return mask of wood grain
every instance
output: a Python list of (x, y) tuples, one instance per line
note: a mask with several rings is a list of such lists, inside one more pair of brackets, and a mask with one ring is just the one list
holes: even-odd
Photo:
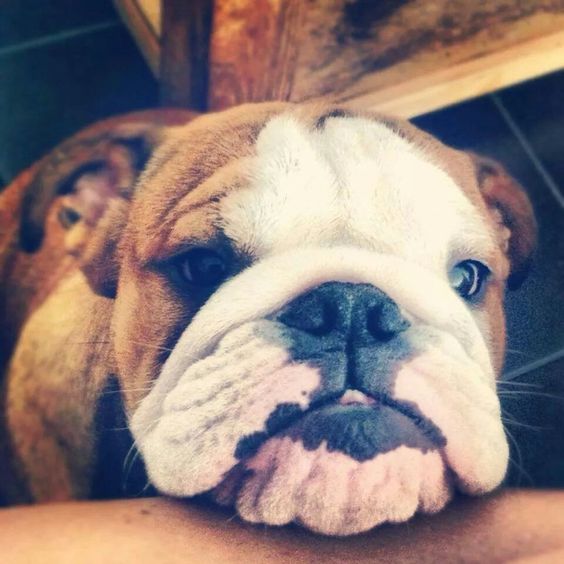
[(297, 101), (328, 96), (409, 116), (505, 86), (564, 66), (564, 59), (561, 55), (561, 33), (564, 28), (564, 0), (495, 0), (487, 3), (470, 0), (310, 0), (216, 0), (210, 50), (210, 82), (209, 109), (220, 109), (242, 102), (280, 99)]
[(302, 0), (215, 0), (214, 20), (210, 51), (210, 108), (215, 109), (229, 107), (242, 102), (291, 99), (294, 88), (294, 77), (299, 63), (300, 41), (303, 37), (304, 18), (307, 6)]
[(564, 31), (529, 40), (507, 49), (491, 53), (477, 59), (472, 59), (453, 66), (434, 69), (408, 80), (373, 90), (368, 89), (364, 94), (352, 94), (349, 98), (346, 93), (341, 94), (340, 99), (345, 100), (352, 106), (364, 109), (372, 109), (400, 117), (409, 118), (453, 104), (469, 98), (480, 96), (562, 68), (564, 64)]
[(163, 0), (161, 18), (162, 30), (160, 68), (161, 101), (164, 106), (173, 106), (184, 107), (202, 111), (206, 109), (208, 81), (208, 53), (213, 7), (213, 0)]
[[(114, 0), (114, 4), (117, 10), (133, 37), (139, 47), (144, 58), (154, 75), (158, 76), (159, 72), (161, 47), (160, 42), (161, 26), (160, 28), (160, 9), (157, 0), (147, 0), (141, 5), (135, 0)], [(153, 10), (150, 12), (145, 12), (146, 4), (153, 4)], [(152, 14), (152, 18), (148, 17)]]
[[(523, 81), (564, 67), (564, 0), (492, 0), (488, 2), (469, 0), (266, 0), (163, 0), (163, 14), (158, 10), (159, 0), (114, 0), (124, 16), (155, 73), (160, 74), (164, 103), (200, 109), (215, 109), (221, 109), (245, 102), (269, 100), (300, 100), (328, 97), (406, 117), (410, 117)], [(161, 46), (154, 32), (161, 18), (164, 35)], [(209, 29), (213, 8), (213, 28)]]

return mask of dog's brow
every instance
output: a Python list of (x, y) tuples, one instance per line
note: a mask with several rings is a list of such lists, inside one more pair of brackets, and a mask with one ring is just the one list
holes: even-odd
[[(211, 236), (210, 230), (199, 231), (197, 226), (202, 224), (199, 214), (209, 218), (206, 211), (207, 206), (211, 209), (213, 205), (218, 203), (235, 188), (236, 183), (219, 185), (202, 193), (197, 189), (186, 194), (171, 211), (169, 218), (161, 224), (162, 233), (168, 233), (168, 241), (166, 255), (175, 255), (178, 250), (205, 240)], [(138, 251), (138, 255), (142, 263), (151, 263), (155, 258), (152, 250)], [(169, 237), (179, 229), (180, 231), (174, 237), (174, 241)], [(202, 222), (209, 225), (209, 219)]]
[(355, 114), (349, 110), (344, 109), (340, 108), (336, 108), (324, 114), (318, 118), (315, 124), (315, 129), (323, 129), (327, 120), (331, 118), (336, 118), (355, 117)]
[(180, 215), (185, 215), (198, 209), (218, 203), (226, 196), (239, 186), (239, 182), (232, 182), (220, 183), (210, 186), (210, 184), (205, 182), (198, 186), (193, 190), (189, 191), (178, 203), (174, 209), (172, 222), (175, 222)]
[(230, 192), (230, 188), (225, 188), (211, 195), (207, 195), (201, 199), (197, 199), (189, 202), (185, 201), (181, 207), (182, 214), (188, 213), (209, 205), (219, 203), (223, 197), (224, 197)]

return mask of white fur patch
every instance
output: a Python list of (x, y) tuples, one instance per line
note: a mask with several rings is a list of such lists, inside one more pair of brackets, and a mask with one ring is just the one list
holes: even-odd
[(460, 349), (459, 344), (448, 334), (437, 335), (436, 345), (430, 344), (429, 339), (421, 340), (422, 350), (412, 360), (400, 368), (395, 381), (394, 397), (412, 402), (441, 429), (447, 440), (444, 450), (449, 466), (454, 473), (457, 487), (462, 492), (475, 495), (486, 493), (497, 487), (504, 478), (508, 462), (509, 450), (501, 419), (501, 413), (499, 401), (489, 382), (475, 376), (481, 373), (480, 367)]
[[(222, 227), (235, 245), (255, 258), (254, 264), (222, 285), (200, 310), (179, 339), (154, 386), (131, 417), (130, 426), (145, 461), (151, 481), (163, 492), (185, 497), (213, 489), (218, 500), (236, 504), (240, 514), (249, 521), (276, 524), (298, 521), (319, 532), (350, 535), (381, 523), (408, 520), (416, 511), (437, 512), (450, 498), (449, 468), (454, 474), (456, 487), (470, 494), (492, 490), (502, 479), (507, 462), (507, 448), (495, 393), (494, 374), (486, 342), (473, 313), (448, 284), (448, 270), (453, 260), (488, 257), (496, 242), (485, 221), (451, 178), (418, 150), (385, 126), (362, 118), (328, 119), (323, 130), (308, 130), (289, 115), (272, 119), (259, 136), (248, 187), (227, 195), (219, 205)], [(389, 295), (412, 325), (406, 334), (413, 347), (413, 358), (398, 371), (393, 392), (395, 398), (410, 401), (439, 428), (448, 441), (444, 450), (427, 452), (402, 446), (361, 463), (322, 444), (316, 451), (307, 451), (300, 441), (278, 434), (266, 441), (255, 455), (241, 462), (234, 456), (239, 439), (263, 430), (268, 417), (280, 403), (296, 403), (306, 409), (321, 380), (317, 368), (290, 360), (291, 345), (280, 326), (265, 319), (304, 292), (329, 281), (371, 284)]]
[(211, 355), (189, 367), (163, 402), (161, 415), (142, 432), (137, 425), (133, 426), (134, 432), (143, 437), (142, 449), (149, 477), (154, 485), (169, 495), (189, 496), (204, 492), (216, 486), (237, 462), (235, 454), (239, 439), (263, 430), (268, 417), (279, 403), (292, 403), (307, 407), (312, 391), (319, 387), (320, 379), (317, 369), (301, 364), (291, 364), (283, 338), (273, 323), (264, 321), (246, 324), (229, 334)]
[(384, 125), (364, 118), (340, 118), (328, 120), (323, 130), (308, 129), (291, 117), (282, 115), (270, 121), (259, 135), (249, 188), (232, 193), (221, 202), (220, 214), (225, 233), (238, 246), (254, 256), (261, 257), (299, 247), (347, 244), (395, 255), (438, 272), (446, 269), (448, 258), (460, 249), (480, 255), (488, 250), (494, 242), (487, 224), (453, 180), (416, 148)]

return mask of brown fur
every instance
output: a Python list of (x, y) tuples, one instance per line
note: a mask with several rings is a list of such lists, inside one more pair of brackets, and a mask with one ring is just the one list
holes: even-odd
[[(99, 274), (92, 246), (84, 247), (85, 238), (94, 243), (100, 230), (79, 225), (66, 231), (57, 218), (68, 197), (57, 191), (79, 168), (93, 159), (104, 159), (113, 149), (111, 140), (118, 134), (155, 131), (163, 126), (184, 123), (194, 116), (190, 112), (168, 110), (135, 113), (100, 122), (76, 135), (15, 179), (0, 195), (0, 366), (3, 407), (0, 412), (0, 496), (13, 501), (26, 501), (34, 499), (64, 499), (87, 496), (92, 454), (92, 418), (97, 396), (106, 377), (114, 371), (113, 351), (110, 345), (109, 329), (113, 302), (93, 293), (79, 268), (93, 271), (93, 280)], [(30, 209), (32, 218), (45, 217), (41, 230), (45, 232), (40, 248), (32, 254), (23, 252), (20, 245), (20, 231), (25, 202), (38, 208)], [(134, 180), (133, 171), (125, 171), (121, 183)], [(20, 346), (8, 366), (16, 343)]]
[[(267, 118), (289, 108), (312, 127), (323, 127), (323, 117), (336, 108), (315, 103), (299, 106), (276, 103), (236, 108), (227, 112), (201, 117), (189, 125), (169, 130), (132, 194), (134, 159), (106, 140), (92, 152), (105, 162), (104, 177), (95, 176), (94, 181), (105, 187), (105, 209), (65, 230), (57, 217), (63, 205), (79, 206), (80, 185), (73, 185), (67, 195), (57, 193), (61, 180), (49, 160), (21, 176), (0, 198), (1, 225), (6, 225), (0, 236), (1, 303), (5, 311), (0, 321), (8, 353), (18, 341), (5, 382), (7, 397), (5, 410), (10, 433), (9, 449), (13, 467), (0, 469), (0, 480), (7, 485), (7, 472), (11, 473), (9, 498), (15, 501), (77, 498), (88, 497), (93, 457), (92, 424), (95, 404), (108, 374), (117, 373), (129, 411), (143, 398), (181, 331), (208, 296), (203, 292), (184, 296), (163, 273), (163, 263), (189, 242), (222, 242), (222, 231), (215, 221), (217, 200), (245, 183), (245, 157), (251, 155), (256, 138)], [(449, 148), (405, 122), (373, 115), (419, 146), (436, 163), (452, 176), (499, 234), (500, 248), (493, 259), (502, 273), (521, 268), (529, 257), (535, 229), (526, 197), (501, 169), (477, 171), (474, 158)], [(30, 220), (45, 217), (45, 237), (39, 251), (30, 255), (18, 250), (18, 232), (25, 192), (35, 184), (43, 166), (48, 168), (50, 182)], [(503, 283), (491, 284), (481, 312), (491, 335), (497, 370), (501, 368), (504, 344)], [(66, 178), (76, 169), (58, 154)], [(89, 161), (88, 154), (80, 150), (79, 166)], [(117, 287), (118, 301), (111, 299)], [(156, 138), (149, 127), (152, 144)], [(116, 124), (106, 126), (113, 132)]]

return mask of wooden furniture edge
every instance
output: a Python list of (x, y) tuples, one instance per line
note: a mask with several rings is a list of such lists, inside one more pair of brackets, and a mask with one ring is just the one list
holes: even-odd
[(120, 16), (133, 37), (143, 56), (155, 77), (159, 77), (161, 49), (160, 40), (147, 20), (143, 12), (135, 0), (113, 0), (114, 5)]
[(188, 0), (166, 1), (162, 0), (161, 5), (161, 23), (162, 29), (159, 74), (161, 105), (168, 106), (186, 107), (199, 111), (205, 111), (207, 107), (209, 67), (209, 48), (214, 0)]
[(437, 70), (390, 87), (360, 95), (350, 96), (345, 93), (337, 94), (336, 98), (363, 109), (372, 109), (402, 117), (409, 118), (457, 103), (475, 97), (564, 68), (564, 29), (560, 32), (527, 41), (519, 45), (475, 59)]
[[(439, 60), (436, 68), (424, 61), (421, 73), (414, 74), (413, 62), (408, 61), (381, 71), (367, 73), (361, 80), (333, 93), (325, 95), (311, 94), (313, 98), (329, 98), (346, 101), (355, 106), (409, 118), (454, 104), (564, 68), (564, 29), (535, 36), (493, 52), (487, 52), (467, 60), (460, 60), (441, 66)], [(209, 33), (205, 19), (212, 4), (211, 0), (196, 0), (186, 3), (169, 0), (161, 0), (162, 29), (169, 30), (168, 39), (159, 38), (136, 0), (114, 0), (115, 5), (140, 48), (153, 73), (160, 80), (163, 105), (175, 105), (194, 108), (201, 111), (206, 109), (205, 99), (209, 74), (214, 61), (208, 61)], [(388, 71), (392, 71), (388, 85), (383, 84)], [(519, 25), (532, 25), (530, 21), (520, 21)], [(299, 94), (289, 98), (295, 100), (303, 98)], [(395, 77), (414, 77), (397, 81)]]

